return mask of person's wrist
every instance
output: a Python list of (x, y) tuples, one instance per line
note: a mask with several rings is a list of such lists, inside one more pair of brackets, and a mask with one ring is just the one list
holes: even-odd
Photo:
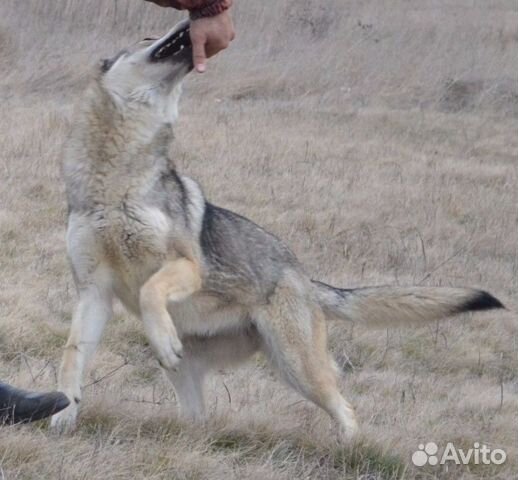
[(229, 9), (232, 5), (232, 0), (214, 0), (200, 8), (194, 9), (189, 12), (191, 22), (200, 18), (213, 17), (218, 15)]

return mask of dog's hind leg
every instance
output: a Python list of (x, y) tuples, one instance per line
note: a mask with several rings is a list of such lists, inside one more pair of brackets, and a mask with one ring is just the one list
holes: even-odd
[(339, 424), (340, 432), (345, 438), (350, 437), (357, 431), (357, 424), (352, 406), (342, 396), (338, 389), (336, 367), (327, 350), (327, 338), (325, 318), (318, 305), (313, 305), (301, 285), (290, 285), (290, 279), (283, 279), (269, 299), (269, 304), (256, 309), (254, 316), (258, 330), (263, 339), (265, 351), (286, 382), (305, 397), (322, 408)]
[(81, 384), (84, 370), (95, 350), (99, 342), (106, 323), (112, 315), (112, 294), (110, 288), (93, 284), (79, 289), (79, 302), (73, 317), (69, 336), (63, 357), (59, 375), (59, 389), (65, 393), (70, 400), (70, 406), (52, 418), (52, 427), (57, 430), (62, 431), (70, 430), (74, 427), (81, 398)]
[(166, 370), (174, 370), (182, 357), (183, 353), (183, 347), (172, 319), (166, 306), (183, 301), (201, 288), (201, 279), (198, 266), (192, 261), (185, 258), (169, 261), (142, 286), (140, 292), (140, 311), (146, 333), (151, 345), (161, 364)]
[(205, 377), (209, 370), (214, 370), (245, 361), (260, 349), (260, 340), (257, 331), (253, 326), (244, 329), (210, 336), (188, 336), (183, 340), (184, 348), (184, 357), (176, 371), (169, 370), (167, 373), (174, 386), (178, 401), (180, 405), (180, 413), (183, 418), (192, 421), (202, 420), (205, 415), (204, 389), (203, 385)]

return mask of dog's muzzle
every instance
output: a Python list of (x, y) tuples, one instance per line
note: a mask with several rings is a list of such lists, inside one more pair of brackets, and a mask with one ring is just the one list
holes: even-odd
[(164, 38), (153, 50), (150, 55), (152, 60), (161, 61), (170, 58), (175, 59), (175, 57), (179, 59), (187, 53), (191, 54), (191, 48), (192, 46), (190, 38), (190, 23), (186, 22), (181, 28)]

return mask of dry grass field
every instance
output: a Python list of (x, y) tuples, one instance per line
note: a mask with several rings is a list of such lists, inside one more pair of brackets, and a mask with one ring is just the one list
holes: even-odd
[[(315, 278), (343, 286), (383, 284), (464, 285), (488, 289), (506, 304), (510, 311), (459, 317), (427, 328), (370, 332), (359, 325), (330, 323), (330, 347), (343, 369), (342, 390), (358, 411), (362, 432), (355, 444), (341, 447), (328, 417), (278, 381), (260, 356), (241, 369), (222, 372), (211, 379), (208, 398), (211, 419), (201, 426), (182, 424), (178, 419), (174, 393), (151, 354), (139, 322), (119, 308), (107, 331), (88, 375), (78, 430), (74, 435), (59, 437), (49, 432), (47, 422), (0, 429), (0, 479), (212, 479), (518, 479), (518, 326), (516, 318), (518, 282), (518, 12), (515, 0), (356, 0), (236, 0), (234, 15), (238, 35), (231, 48), (209, 63), (208, 73), (187, 78), (172, 154), (181, 170), (198, 179), (213, 202), (239, 212), (266, 227), (288, 242)], [(66, 206), (59, 169), (61, 147), (73, 118), (73, 105), (86, 86), (96, 62), (137, 39), (167, 30), (182, 15), (136, 0), (0, 0), (0, 379), (32, 390), (53, 388), (76, 296), (64, 249)], [(413, 467), (410, 457), (419, 444), (430, 440), (442, 447), (449, 441), (466, 450), (477, 442), (508, 451), (504, 465), (460, 465)]]

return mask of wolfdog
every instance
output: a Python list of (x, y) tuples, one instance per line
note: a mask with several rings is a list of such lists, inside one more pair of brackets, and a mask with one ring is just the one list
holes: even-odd
[(499, 308), (503, 305), (487, 292), (468, 288), (386, 287), (340, 289), (310, 278), (288, 247), (278, 238), (242, 216), (208, 202), (197, 182), (178, 173), (167, 151), (173, 135), (171, 125), (177, 117), (182, 80), (192, 69), (189, 23), (185, 20), (160, 39), (146, 39), (103, 62), (78, 111), (64, 150), (63, 170), (69, 207), (67, 249), (79, 297), (59, 375), (60, 388), (71, 399), (71, 405), (53, 418), (52, 425), (59, 430), (71, 429), (76, 422), (83, 372), (99, 341), (106, 322), (112, 315), (112, 302), (117, 296), (128, 310), (140, 317), (151, 348), (174, 386), (182, 415), (196, 420), (204, 415), (203, 384), (207, 371), (242, 361), (261, 350), (288, 385), (326, 411), (348, 437), (358, 430), (353, 408), (342, 396), (337, 385), (338, 370), (327, 348), (326, 319), (341, 319), (381, 327), (427, 322), (463, 312)]

